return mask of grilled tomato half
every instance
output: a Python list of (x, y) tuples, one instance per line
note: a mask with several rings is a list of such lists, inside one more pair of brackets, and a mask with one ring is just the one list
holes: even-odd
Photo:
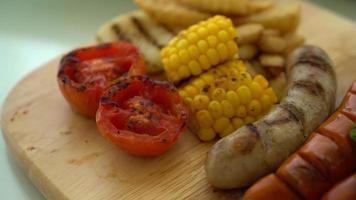
[(176, 89), (171, 83), (164, 81), (154, 81), (145, 76), (133, 76), (120, 79), (107, 90), (104, 93), (100, 100), (99, 107), (96, 116), (97, 125), (102, 135), (116, 145), (132, 154), (142, 156), (156, 156), (164, 153), (175, 143), (185, 129), (187, 123), (188, 111)]
[(57, 78), (60, 90), (73, 109), (85, 116), (94, 118), (97, 110), (101, 94), (117, 79), (123, 76), (130, 75), (143, 75), (145, 72), (144, 60), (136, 47), (129, 43), (124, 41), (119, 41), (117, 42), (104, 44), (77, 49), (70, 52), (61, 59)]

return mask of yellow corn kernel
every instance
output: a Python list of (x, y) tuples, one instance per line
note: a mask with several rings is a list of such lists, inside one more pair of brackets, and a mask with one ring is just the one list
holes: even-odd
[(218, 63), (220, 59), (220, 58), (217, 51), (216, 50), (216, 49), (211, 48), (209, 49), (208, 50), (206, 54), (208, 57), (211, 64), (214, 65), (218, 64)]
[(200, 55), (198, 59), (199, 62), (202, 68), (202, 69), (206, 70), (210, 68), (211, 66), (211, 64), (207, 56), (205, 55)]
[(198, 94), (198, 90), (194, 87), (190, 85), (187, 85), (184, 89), (187, 94), (191, 97), (193, 97)]
[(245, 106), (243, 105), (241, 105), (237, 107), (236, 112), (236, 116), (243, 118), (247, 115), (247, 110)]
[(203, 74), (200, 76), (202, 80), (203, 79), (206, 83), (207, 84), (211, 84), (214, 80), (214, 76), (208, 73), (204, 73), (206, 74)]
[(263, 90), (261, 86), (257, 82), (253, 81), (249, 86), (250, 89), (253, 97), (257, 99), (258, 98), (263, 94)]
[(221, 101), (225, 99), (226, 93), (224, 89), (222, 88), (217, 88), (213, 90), (211, 97), (214, 101), (215, 100)]
[(242, 104), (246, 104), (250, 102), (252, 98), (252, 95), (250, 89), (245, 85), (240, 86), (237, 90), (237, 94), (239, 95), (240, 101)]
[(206, 85), (205, 81), (201, 78), (199, 78), (195, 79), (193, 82), (192, 80), (192, 85), (198, 89), (199, 90), (205, 86)]
[(221, 115), (222, 117), (223, 112), (222, 108), (219, 102), (214, 100), (210, 102), (208, 106), (208, 109), (212, 116), (216, 119), (220, 117)]
[(263, 96), (262, 94), (261, 100), (260, 98), (262, 109), (263, 111), (267, 111), (271, 108), (272, 102), (271, 97), (270, 99), (269, 95), (265, 94)]
[(222, 42), (226, 42), (229, 41), (229, 37), (230, 39), (228, 32), (224, 30), (220, 30), (222, 31), (219, 31), (218, 35), (218, 39)]
[(208, 29), (207, 31), (206, 27), (201, 27), (199, 28), (198, 28), (197, 32), (200, 38), (206, 38), (208, 35)]
[(253, 116), (257, 116), (261, 113), (262, 109), (262, 107), (259, 101), (258, 101), (254, 99), (255, 100), (253, 100), (249, 103), (247, 108), (248, 112), (249, 115)]
[(224, 137), (230, 134), (235, 131), (235, 129), (233, 125), (232, 124), (228, 124), (230, 125), (226, 126), (222, 133), (219, 133), (220, 138), (221, 137)]
[(209, 34), (214, 34), (218, 32), (219, 31), (219, 27), (215, 24), (214, 23), (211, 23), (207, 24), (207, 27)]
[(232, 123), (235, 129), (237, 129), (243, 126), (244, 125), (244, 121), (240, 118), (236, 117), (232, 119)]
[(213, 127), (215, 131), (219, 133), (223, 133), (223, 132), (228, 125), (230, 125), (230, 122), (228, 118), (224, 117), (221, 117), (216, 120), (215, 121)]
[(191, 104), (192, 106), (192, 100), (193, 102), (192, 98), (188, 97), (185, 97), (187, 98), (183, 98), (185, 99), (183, 100), (185, 105), (189, 107), (190, 110), (192, 108)]
[(226, 98), (234, 108), (238, 108), (236, 107), (239, 106), (240, 102), (240, 100), (236, 92), (231, 90), (226, 93)]
[(179, 40), (176, 45), (177, 48), (180, 49), (186, 49), (187, 48), (189, 43), (188, 42), (186, 39), (181, 39), (183, 40)]
[(210, 101), (208, 96), (204, 95), (197, 95), (193, 98), (192, 105), (193, 107), (198, 110), (199, 109), (203, 109), (208, 107)]
[(181, 77), (181, 79), (184, 78), (188, 77), (190, 73), (189, 68), (187, 66), (183, 65), (184, 66), (180, 66), (177, 72), (179, 77)]
[(235, 114), (234, 108), (233, 107), (229, 101), (227, 100), (223, 100), (221, 103), (222, 108), (223, 112), (223, 115), (228, 118), (232, 118)]
[(194, 60), (193, 60), (189, 62), (188, 67), (191, 73), (191, 74), (196, 75), (200, 74), (202, 71), (202, 70), (198, 62)]
[(241, 77), (242, 83), (246, 85), (249, 85), (252, 81), (251, 75), (247, 72), (241, 72), (240, 76), (241, 74)]
[(209, 128), (213, 125), (213, 121), (214, 122), (212, 117), (208, 111), (204, 109), (202, 110), (197, 111), (196, 116), (196, 118), (198, 122), (200, 127), (203, 128)]
[(217, 49), (220, 59), (224, 60), (228, 58), (229, 57), (228, 50), (225, 44), (221, 43), (219, 45), (218, 43)]
[(255, 118), (251, 116), (247, 116), (246, 118), (245, 116), (244, 123), (246, 124), (253, 123), (255, 120)]
[(210, 35), (207, 39), (209, 46), (212, 48), (216, 47), (216, 46), (219, 42), (216, 36), (212, 35)]
[(187, 34), (187, 39), (191, 44), (195, 44), (199, 39), (199, 37), (196, 33), (192, 32), (191, 32)]
[(190, 60), (190, 58), (187, 50), (185, 49), (181, 49), (183, 50), (180, 50), (178, 54), (182, 63), (187, 64)]
[(199, 55), (199, 51), (197, 47), (198, 46), (192, 45), (191, 44), (188, 48), (188, 51), (190, 58), (194, 59), (198, 59)]
[(265, 77), (261, 75), (257, 75), (254, 77), (254, 81), (258, 83), (259, 83), (260, 86), (264, 89), (268, 87), (268, 81), (264, 78)]
[(232, 56), (233, 56), (237, 53), (238, 49), (237, 45), (236, 43), (232, 41), (228, 41), (227, 44), (227, 46), (229, 51), (229, 55)]
[(199, 139), (203, 141), (209, 141), (213, 140), (216, 136), (216, 135), (215, 131), (211, 128), (203, 128), (205, 129), (201, 129), (197, 132), (198, 134)]
[(178, 69), (180, 67), (181, 63), (178, 56), (175, 54), (169, 57), (169, 63), (170, 63), (169, 67), (174, 70)]
[(182, 90), (179, 90), (179, 94), (183, 99), (189, 96), (186, 91)]
[(271, 87), (270, 87), (266, 89), (266, 93), (271, 99), (272, 103), (276, 103), (278, 100), (278, 99), (275, 93)]
[(198, 40), (197, 47), (198, 45), (199, 52), (203, 54), (203, 53), (207, 52), (207, 51), (209, 47), (208, 48), (208, 43), (204, 40), (200, 40), (199, 42)]

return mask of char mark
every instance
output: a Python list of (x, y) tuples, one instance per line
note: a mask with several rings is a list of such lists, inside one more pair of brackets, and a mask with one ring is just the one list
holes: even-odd
[(298, 122), (303, 123), (304, 117), (304, 113), (293, 104), (291, 103), (286, 102), (281, 104), (280, 103), (280, 108), (281, 108), (283, 112), (279, 115), (272, 119), (265, 119), (264, 122), (265, 123), (270, 126), (275, 125), (279, 125), (288, 123), (293, 122)]
[(116, 35), (117, 39), (120, 40), (124, 40), (130, 42), (131, 42), (131, 39), (121, 31), (121, 28), (119, 24), (113, 24), (111, 27), (111, 28)]
[(132, 22), (143, 37), (153, 45), (160, 49), (164, 47), (160, 44), (158, 42), (147, 30), (144, 26), (142, 22), (136, 17), (131, 17), (131, 20)]
[(325, 96), (325, 91), (321, 84), (318, 82), (317, 82), (310, 80), (297, 80), (299, 81), (294, 81), (292, 85), (292, 88), (301, 88), (305, 90), (311, 94), (311, 95), (315, 96), (319, 96), (324, 98)]
[(300, 58), (295, 64), (295, 66), (299, 64), (307, 64), (311, 66), (319, 69), (325, 72), (332, 74), (334, 73), (331, 64), (326, 60), (320, 56), (316, 55), (312, 53), (308, 53)]
[(246, 124), (246, 126), (249, 130), (255, 134), (257, 138), (260, 138), (260, 133), (256, 126), (254, 124), (248, 123), (250, 124)]

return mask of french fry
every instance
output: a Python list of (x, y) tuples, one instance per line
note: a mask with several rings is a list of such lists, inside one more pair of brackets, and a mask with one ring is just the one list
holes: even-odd
[(277, 29), (275, 29), (267, 28), (262, 31), (262, 36), (280, 36), (281, 34), (281, 32)]
[(283, 38), (276, 36), (262, 36), (258, 44), (259, 48), (262, 52), (269, 53), (282, 53), (286, 47), (287, 46), (286, 42)]
[(300, 35), (293, 33), (289, 33), (284, 36), (284, 40), (286, 41), (286, 45), (285, 52), (288, 53), (292, 51), (303, 44), (305, 39)]
[(249, 1), (247, 0), (195, 0), (179, 0), (179, 2), (180, 2), (188, 7), (195, 8), (195, 9), (217, 14), (234, 15), (245, 15), (248, 13), (248, 9)]
[(165, 25), (172, 27), (186, 27), (208, 18), (211, 16), (211, 15), (183, 5), (174, 0), (135, 0), (136, 4), (143, 10), (158, 22)]
[(260, 37), (263, 30), (263, 26), (259, 24), (253, 23), (250, 23), (242, 25), (236, 27), (237, 32), (238, 36), (237, 43), (240, 45), (250, 43), (255, 43)]
[(251, 44), (243, 44), (245, 45), (240, 45), (239, 48), (239, 58), (244, 60), (248, 60), (253, 58), (257, 53), (257, 49), (256, 46), (255, 46)]
[(260, 62), (262, 66), (266, 67), (283, 68), (285, 64), (285, 59), (282, 55), (276, 54), (261, 54), (259, 57), (259, 62)]
[(274, 6), (274, 2), (267, 0), (251, 0), (250, 2), (249, 0), (247, 11), (248, 9), (248, 15), (259, 12), (272, 8)]
[(240, 18), (236, 18), (235, 21), (237, 24), (252, 23), (260, 23), (266, 28), (278, 29), (282, 32), (290, 32), (294, 30), (295, 30), (298, 25), (300, 17), (300, 7), (301, 6), (292, 4), (290, 5), (284, 5), (276, 6), (271, 9), (266, 10), (259, 13), (255, 14), (245, 17)]

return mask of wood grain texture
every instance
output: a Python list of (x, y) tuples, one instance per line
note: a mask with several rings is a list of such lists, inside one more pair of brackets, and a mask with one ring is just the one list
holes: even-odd
[[(131, 156), (110, 144), (98, 133), (95, 122), (72, 112), (64, 99), (59, 92), (55, 78), (59, 59), (54, 59), (29, 75), (16, 86), (8, 97), (3, 109), (1, 125), (6, 143), (30, 178), (46, 198), (56, 200), (68, 199), (73, 200), (127, 199), (237, 199), (242, 192), (237, 190), (227, 191), (214, 190), (208, 183), (205, 177), (204, 168), (205, 155), (213, 143), (201, 143), (192, 133), (186, 132), (173, 148), (162, 156), (155, 158), (142, 158)], [(356, 26), (349, 21), (307, 3), (303, 3), (303, 13), (300, 31), (307, 39), (307, 43), (318, 45), (328, 52), (336, 64), (336, 70), (338, 81), (337, 104), (339, 103), (351, 83), (356, 77)]]

